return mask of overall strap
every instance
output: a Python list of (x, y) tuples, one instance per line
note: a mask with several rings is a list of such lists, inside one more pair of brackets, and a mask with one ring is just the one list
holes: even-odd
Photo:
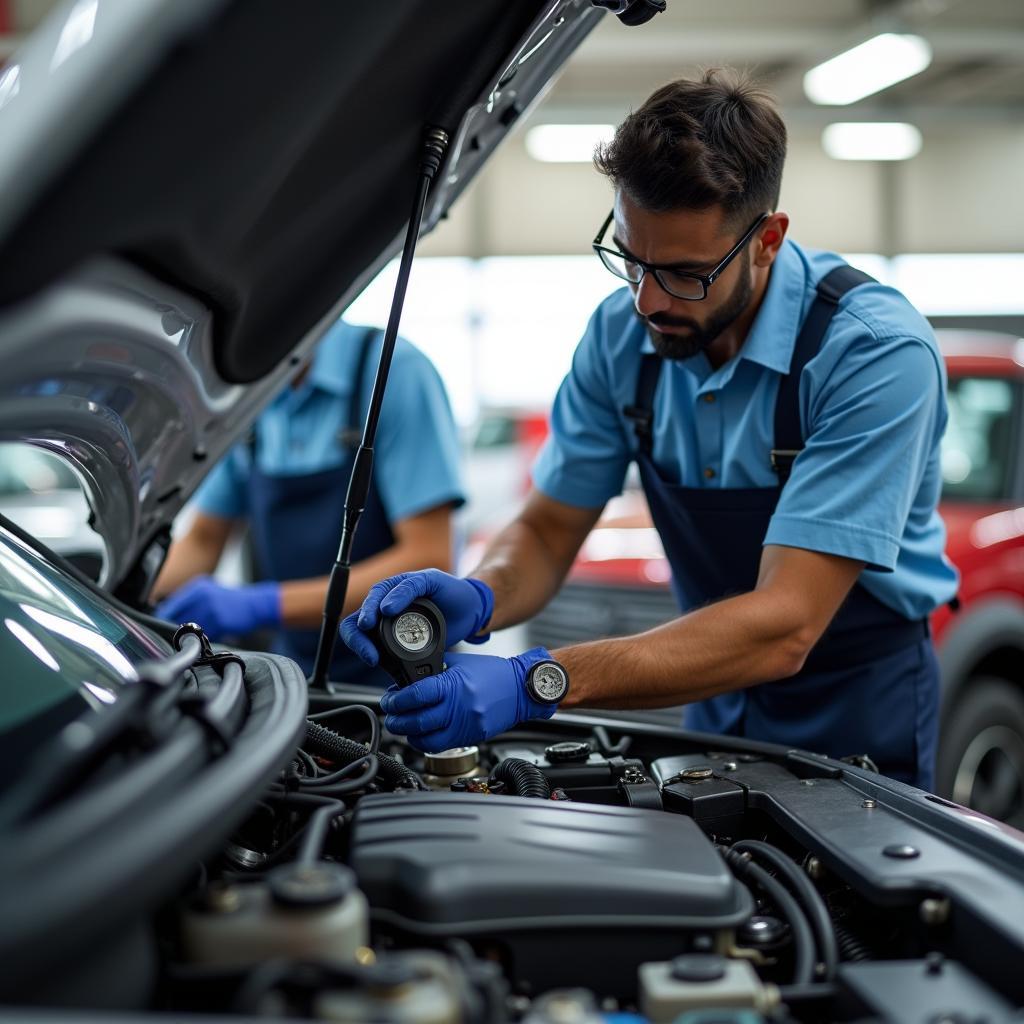
[(664, 361), (659, 355), (649, 353), (642, 356), (634, 402), (634, 404), (623, 407), (624, 416), (633, 422), (639, 450), (649, 456), (653, 448), (653, 410), (655, 393)]
[(365, 374), (365, 370), (374, 339), (380, 333), (378, 328), (370, 327), (364, 331), (360, 341), (360, 348), (357, 358), (353, 379), (352, 389), (346, 423), (340, 440), (348, 447), (354, 449), (359, 446), (362, 436), (362, 418), (361, 414), (363, 394), (362, 384)]
[(804, 446), (799, 407), (799, 385), (803, 369), (818, 352), (842, 297), (849, 291), (861, 285), (875, 280), (871, 276), (844, 263), (827, 274), (818, 282), (816, 295), (796, 340), (788, 374), (780, 382), (774, 415), (774, 447), (771, 452), (771, 463), (782, 485), (788, 480), (794, 460)]

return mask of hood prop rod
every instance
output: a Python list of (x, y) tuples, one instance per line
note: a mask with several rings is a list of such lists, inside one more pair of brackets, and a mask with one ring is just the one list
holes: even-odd
[(351, 567), (351, 551), (356, 530), (367, 501), (372, 475), (373, 447), (411, 270), (429, 188), (441, 165), (449, 142), (448, 134), (440, 128), (432, 127), (427, 130), (419, 171), (418, 183), (408, 226), (392, 303), (360, 445), (355, 458), (347, 490), (342, 531), (337, 557), (330, 574), (314, 668), (308, 684), (312, 688), (325, 689), (346, 597)]

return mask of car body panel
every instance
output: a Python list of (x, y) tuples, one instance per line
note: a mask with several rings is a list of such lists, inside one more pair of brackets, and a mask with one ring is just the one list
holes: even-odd
[(0, 386), (0, 438), (40, 445), (69, 458), (83, 483), (107, 552), (104, 582), (128, 598), (143, 596), (161, 559), (170, 523), (209, 466), (241, 434), (344, 308), (399, 248), (408, 218), (426, 129), (439, 123), (451, 137), (447, 155), (429, 196), (422, 230), (431, 229), (602, 14), (586, 0), (453, 0), (440, 16), (434, 4), (360, 5), (311, 0), (297, 9), (266, 0), (79, 0), (63, 4), (12, 59), (0, 82), (0, 196), (0, 338), (5, 371)]

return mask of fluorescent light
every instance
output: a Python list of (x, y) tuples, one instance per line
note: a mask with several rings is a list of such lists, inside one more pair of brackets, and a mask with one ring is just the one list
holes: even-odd
[(893, 161), (910, 159), (920, 151), (922, 143), (921, 133), (914, 125), (898, 122), (848, 122), (831, 124), (823, 131), (822, 144), (827, 154), (835, 160), (849, 160)]
[(834, 57), (808, 71), (802, 80), (805, 93), (812, 102), (823, 105), (846, 105), (878, 92), (925, 70), (931, 64), (932, 52), (930, 44), (921, 36), (884, 33)]
[(591, 162), (596, 145), (610, 141), (614, 132), (614, 126), (606, 124), (543, 124), (530, 129), (526, 136), (526, 149), (534, 159), (545, 162)]
[(1024, 253), (976, 253), (934, 254), (905, 254), (894, 258), (892, 282), (924, 315), (1019, 315), (1024, 312), (1024, 297), (1020, 283), (1024, 278)]

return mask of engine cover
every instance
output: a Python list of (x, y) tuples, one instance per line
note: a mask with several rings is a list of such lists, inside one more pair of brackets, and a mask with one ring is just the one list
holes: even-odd
[[(601, 992), (631, 991), (639, 962), (715, 945), (754, 911), (749, 892), (737, 884), (705, 835), (689, 818), (664, 812), (475, 794), (376, 794), (361, 799), (352, 822), (350, 858), (377, 924), (420, 936), (463, 935), (497, 941), (516, 962), (520, 977), (531, 978), (538, 990), (547, 983), (550, 966), (557, 984), (595, 983)], [(588, 966), (578, 977), (567, 961)], [(577, 955), (565, 956), (570, 945)]]

